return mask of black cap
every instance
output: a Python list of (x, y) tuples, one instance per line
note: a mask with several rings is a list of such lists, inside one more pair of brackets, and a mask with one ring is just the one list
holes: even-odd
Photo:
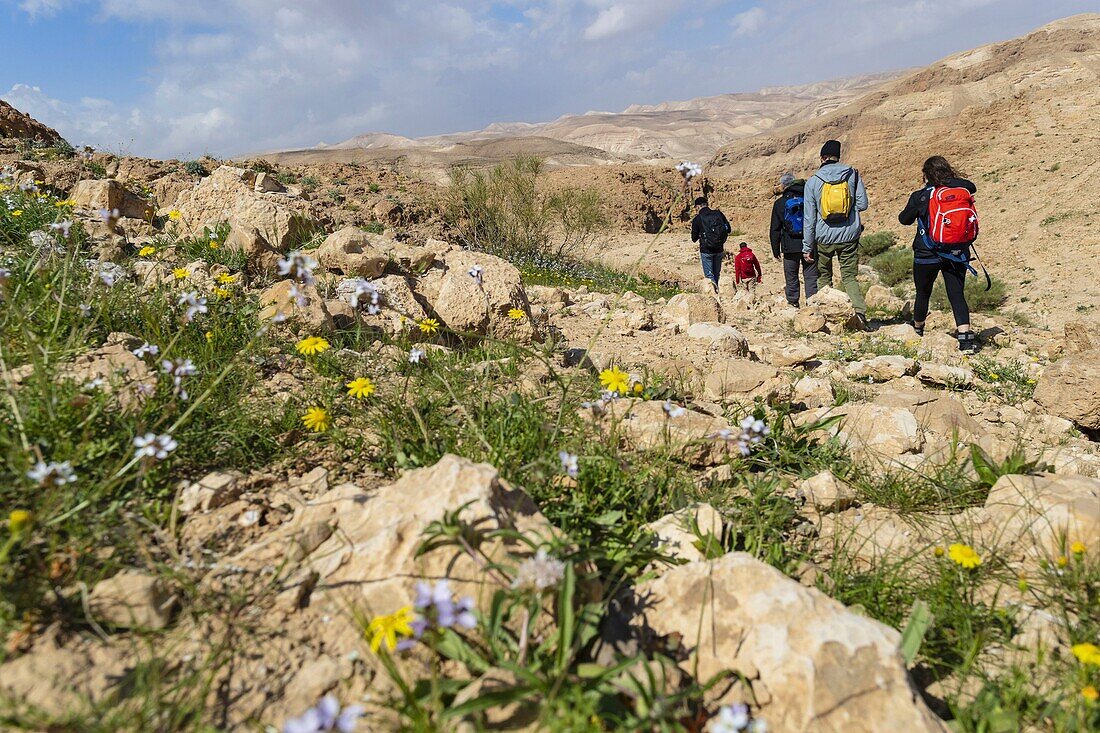
[(829, 140), (822, 146), (820, 155), (824, 159), (835, 159), (839, 160), (841, 156), (841, 143), (836, 140)]
[(741, 242), (739, 246), (740, 248), (744, 248), (748, 247), (748, 244), (745, 242)]
[(708, 202), (705, 197), (699, 197), (695, 199), (694, 204), (697, 206), (706, 206)]

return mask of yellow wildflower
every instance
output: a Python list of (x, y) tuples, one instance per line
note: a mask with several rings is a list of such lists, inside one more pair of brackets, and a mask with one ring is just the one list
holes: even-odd
[(935, 547), (933, 552), (936, 557), (943, 557), (945, 553), (944, 554), (944, 549), (942, 547), (936, 546), (938, 547)]
[(213, 332), (211, 331), (206, 331), (204, 335), (207, 342), (211, 342), (213, 339)]
[(1094, 644), (1090, 643), (1080, 643), (1072, 646), (1072, 652), (1081, 664), (1100, 666), (1100, 648)]
[(421, 332), (425, 334), (430, 335), (437, 333), (439, 329), (439, 322), (435, 319), (427, 318), (418, 322), (418, 327)]
[(359, 377), (346, 384), (349, 396), (359, 399), (363, 399), (369, 397), (375, 393), (375, 386), (371, 380), (367, 377)]
[(70, 207), (75, 206), (75, 201), (68, 199), (63, 200), (59, 200), (54, 203), (55, 206), (59, 208), (66, 207)]
[(232, 296), (232, 291), (228, 289), (219, 287), (214, 287), (213, 291), (216, 296), (220, 298), (228, 298)]
[(508, 312), (508, 317), (513, 320), (518, 321), (522, 321), (526, 316), (525, 312), (518, 308), (511, 308)]
[(168, 212), (168, 218), (172, 221), (177, 221), (181, 219), (181, 213), (177, 210), (172, 210)]
[(296, 349), (301, 355), (312, 356), (322, 353), (330, 348), (330, 343), (322, 337), (315, 336), (311, 336), (297, 342)]
[(644, 391), (644, 387), (642, 383), (634, 381), (631, 386), (632, 392), (636, 395), (640, 395)]
[(370, 639), (371, 650), (377, 653), (384, 642), (389, 652), (396, 649), (399, 637), (408, 638), (414, 634), (410, 624), (414, 619), (413, 611), (411, 606), (405, 606), (392, 614), (373, 618), (369, 624), (367, 632)]
[(150, 245), (146, 245), (141, 248), (138, 252), (138, 256), (146, 257), (155, 254), (156, 248)]
[(178, 280), (189, 278), (190, 272), (185, 268), (180, 267), (172, 270), (174, 277)]
[(209, 244), (209, 248), (215, 250), (219, 249), (220, 246), (218, 242), (214, 241), (210, 241)]
[(1086, 551), (1086, 545), (1081, 541), (1079, 540), (1072, 543), (1070, 547), (1071, 552), (1076, 555), (1083, 555)]
[(999, 375), (996, 373), (989, 373), (988, 377), (990, 378), (988, 379), (995, 381), (999, 379)]
[(29, 511), (16, 509), (10, 512), (8, 522), (9, 531), (13, 536), (20, 535), (29, 527), (32, 520), (32, 515)]
[(629, 388), (628, 375), (617, 367), (612, 368), (601, 371), (599, 377), (602, 386), (608, 391), (625, 394)]
[(218, 283), (225, 285), (232, 284), (236, 283), (239, 276), (234, 274), (222, 273), (216, 277)]
[(1091, 685), (1087, 685), (1081, 689), (1081, 694), (1088, 702), (1095, 702), (1100, 696), (1100, 691), (1095, 687)]
[(1068, 559), (1064, 556), (1059, 556), (1055, 562), (1058, 568), (1065, 568), (1068, 564)]
[(951, 560), (965, 569), (973, 569), (982, 564), (982, 559), (973, 548), (967, 545), (955, 543), (949, 546), (948, 551), (948, 555)]
[(11, 212), (12, 217), (18, 217), (22, 216), (24, 212), (20, 209), (16, 209)]
[(311, 407), (307, 411), (301, 418), (302, 423), (311, 430), (318, 433), (324, 432), (331, 426), (331, 419), (328, 413), (324, 408), (318, 407)]

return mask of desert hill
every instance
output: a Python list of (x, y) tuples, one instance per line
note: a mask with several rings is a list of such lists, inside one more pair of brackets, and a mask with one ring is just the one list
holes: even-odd
[(60, 133), (46, 125), (39, 122), (28, 115), (16, 109), (6, 102), (0, 99), (0, 138), (40, 140), (45, 143), (50, 144), (55, 143), (61, 139)]
[(400, 160), (415, 168), (443, 167), (454, 164), (487, 162), (522, 153), (547, 157), (551, 165), (577, 165), (644, 160), (656, 161), (686, 158), (706, 158), (731, 141), (774, 128), (778, 123), (812, 119), (827, 113), (898, 77), (898, 72), (886, 72), (792, 87), (771, 87), (754, 92), (714, 96), (650, 105), (632, 105), (622, 112), (590, 112), (578, 115), (566, 115), (547, 123), (495, 123), (481, 130), (412, 139), (387, 133), (367, 133), (336, 144), (264, 155), (268, 159), (282, 162), (329, 161)]

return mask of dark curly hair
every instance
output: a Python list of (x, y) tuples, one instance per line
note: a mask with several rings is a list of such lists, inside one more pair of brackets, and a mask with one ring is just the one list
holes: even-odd
[(923, 163), (922, 171), (925, 179), (931, 186), (945, 186), (950, 179), (965, 177), (960, 171), (955, 170), (945, 158), (937, 155), (929, 158)]

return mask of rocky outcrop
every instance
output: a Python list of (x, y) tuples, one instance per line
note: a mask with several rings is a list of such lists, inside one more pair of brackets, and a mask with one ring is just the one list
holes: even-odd
[[(484, 253), (460, 250), (447, 253), (444, 257), (445, 272), (439, 285), (438, 295), (433, 302), (433, 311), (448, 328), (460, 335), (492, 336), (497, 338), (529, 342), (540, 337), (532, 321), (529, 302), (522, 285), (519, 270), (507, 261)], [(475, 267), (481, 269), (479, 278), (470, 274)]]
[(55, 144), (63, 139), (57, 131), (39, 122), (30, 116), (16, 109), (4, 101), (0, 99), (0, 138), (13, 138), (35, 140), (40, 140), (48, 144)]
[(703, 681), (727, 669), (745, 676), (771, 730), (812, 733), (857, 730), (873, 733), (944, 733), (947, 729), (926, 706), (911, 685), (898, 651), (900, 634), (894, 629), (852, 612), (819, 591), (802, 586), (746, 553), (731, 553), (719, 559), (682, 565), (638, 587), (638, 596), (645, 601), (644, 622), (659, 635), (679, 634), (689, 656), (680, 666)]
[(1038, 381), (1034, 394), (1034, 400), (1048, 413), (1071, 421), (1083, 428), (1100, 432), (1100, 348), (1072, 354), (1049, 366)]
[(154, 213), (151, 203), (147, 199), (132, 192), (116, 180), (110, 179), (80, 180), (68, 195), (76, 209), (96, 213), (101, 209), (118, 211), (121, 217), (150, 221)]
[(375, 278), (381, 275), (387, 263), (387, 255), (381, 247), (377, 246), (376, 239), (384, 239), (379, 235), (372, 234), (355, 227), (345, 227), (327, 236), (317, 251), (316, 256), (321, 266), (334, 273), (350, 277)]

